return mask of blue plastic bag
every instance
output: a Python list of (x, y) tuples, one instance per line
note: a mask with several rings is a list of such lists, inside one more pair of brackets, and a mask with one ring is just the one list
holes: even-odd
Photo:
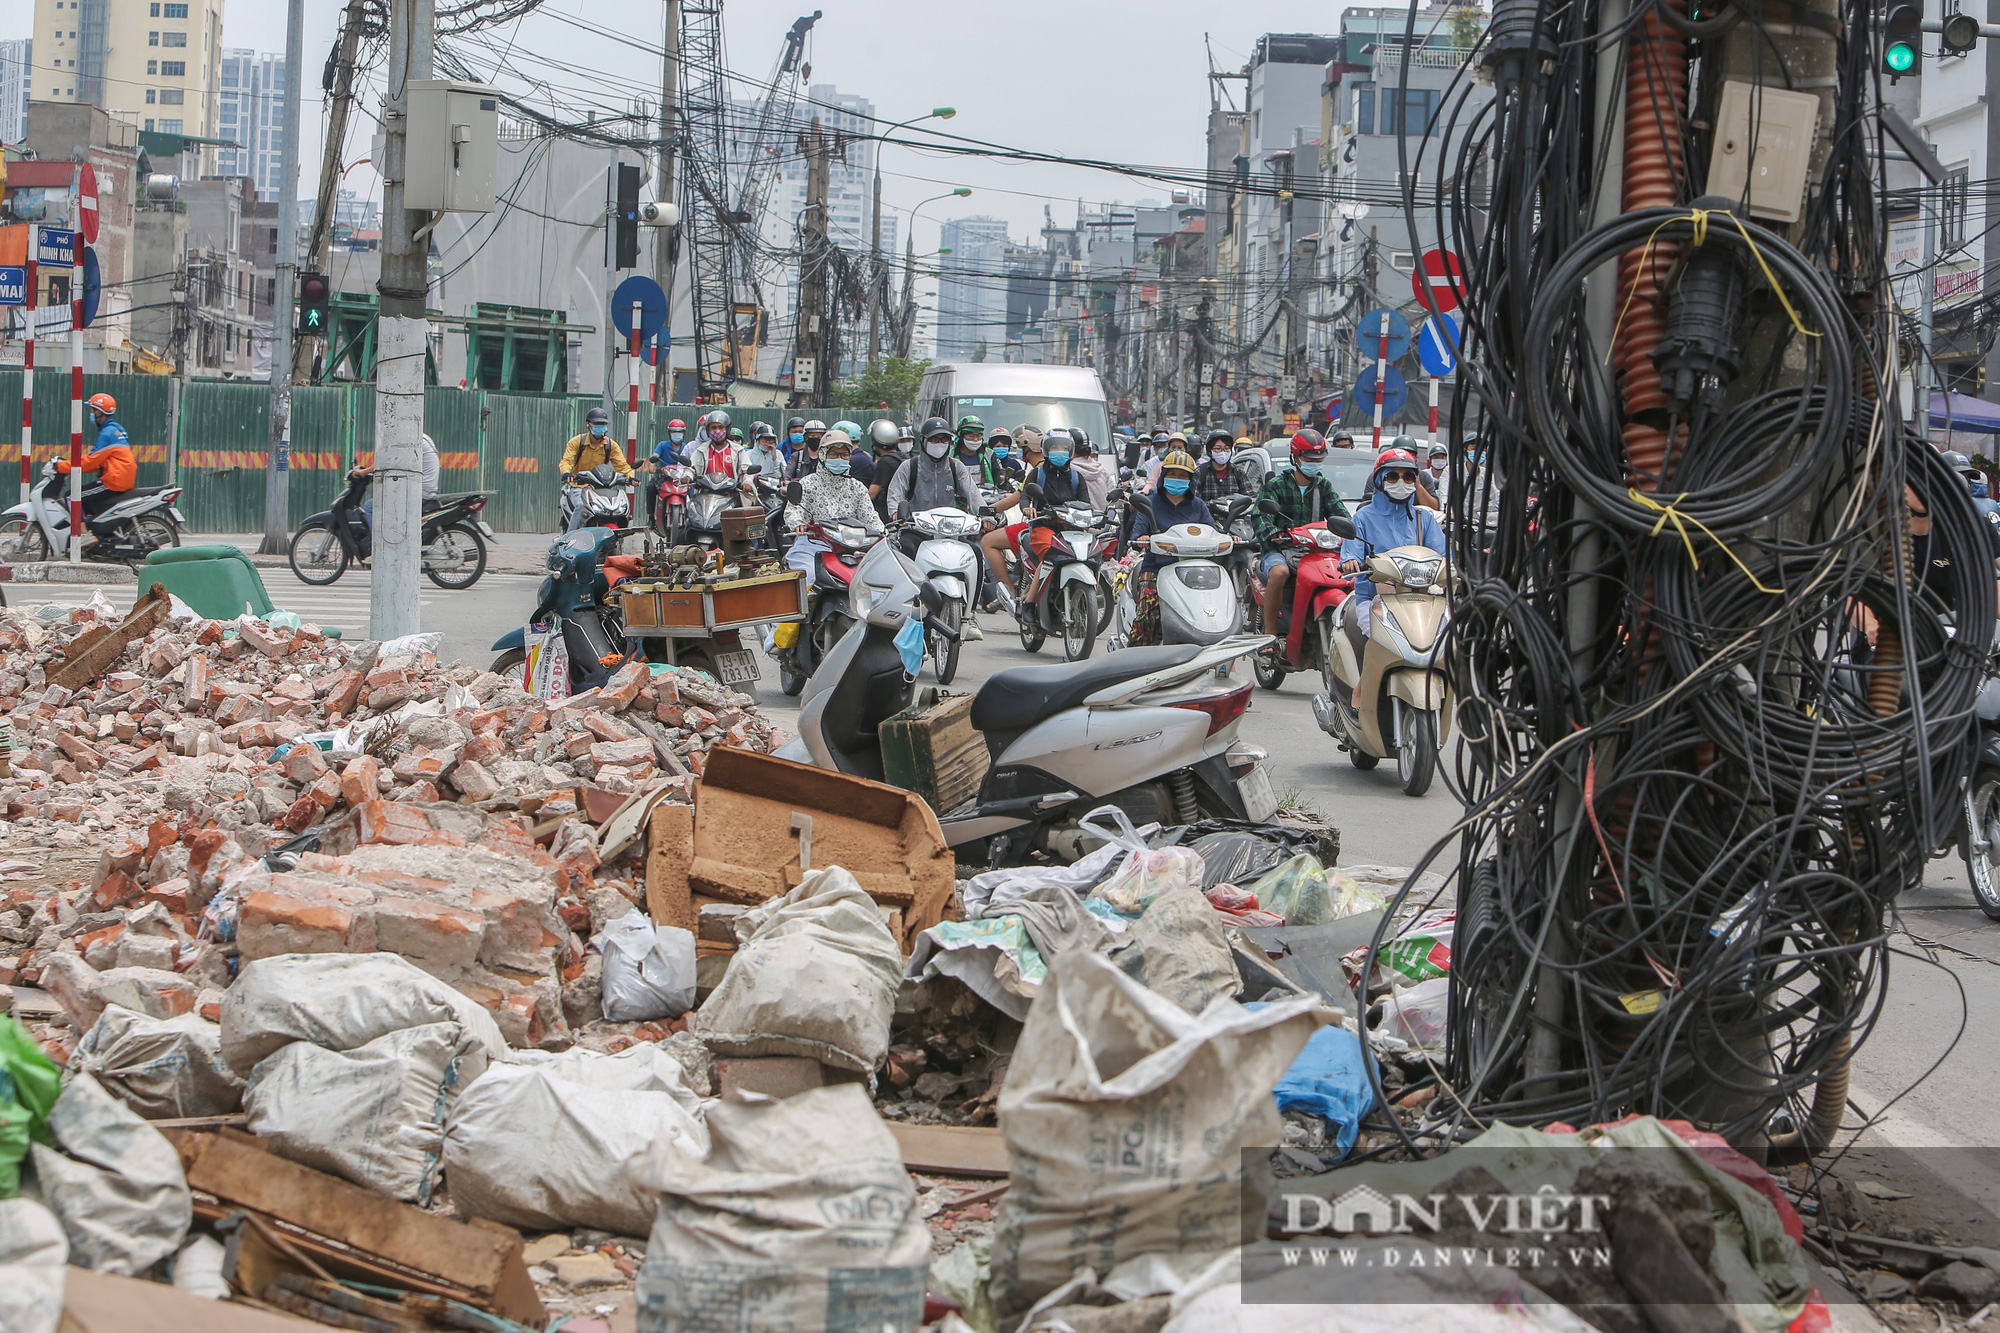
[(1327, 1026), (1318, 1030), (1273, 1089), (1280, 1111), (1301, 1111), (1319, 1115), (1336, 1127), (1336, 1142), (1342, 1156), (1351, 1151), (1357, 1139), (1361, 1122), (1376, 1101), (1364, 1063), (1365, 1057), (1357, 1036), (1343, 1027)]

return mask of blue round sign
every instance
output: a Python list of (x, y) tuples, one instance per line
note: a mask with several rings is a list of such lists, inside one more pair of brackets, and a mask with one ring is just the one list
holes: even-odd
[[(1386, 375), (1382, 382), (1382, 410), (1385, 418), (1401, 410), (1407, 395), (1407, 384), (1402, 374), (1392, 366), (1387, 368)], [(1371, 419), (1374, 411), (1376, 391), (1376, 367), (1367, 365), (1358, 377), (1353, 397), (1353, 406)]]
[(611, 302), (611, 320), (621, 336), (629, 340), (633, 331), (633, 306), (640, 306), (638, 328), (643, 338), (651, 338), (665, 326), (667, 318), (666, 296), (660, 285), (650, 277), (635, 275), (622, 281), (613, 294)]
[(1418, 340), (1419, 356), (1426, 373), (1439, 378), (1449, 375), (1455, 370), (1458, 360), (1459, 326), (1450, 314), (1438, 313), (1427, 317), (1420, 330)]
[[(1391, 362), (1399, 359), (1408, 352), (1410, 343), (1410, 329), (1407, 319), (1400, 313), (1387, 308), (1378, 308), (1363, 316), (1357, 331), (1357, 342), (1364, 360), (1374, 360), (1380, 356)], [(1382, 337), (1386, 330), (1387, 336), (1386, 352), (1383, 348)]]
[(83, 251), (83, 286), (81, 311), (82, 327), (90, 327), (100, 306), (102, 284), (99, 262), (93, 247), (86, 246)]

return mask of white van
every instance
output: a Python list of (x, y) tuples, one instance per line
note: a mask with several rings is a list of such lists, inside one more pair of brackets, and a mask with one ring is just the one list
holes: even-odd
[(1002, 426), (1011, 431), (1025, 424), (1044, 431), (1057, 427), (1081, 428), (1100, 451), (1107, 450), (1110, 436), (1109, 408), (1098, 374), (1091, 368), (993, 362), (932, 364), (924, 373), (915, 405), (917, 418), (942, 417), (955, 426), (963, 415), (979, 416), (989, 431)]

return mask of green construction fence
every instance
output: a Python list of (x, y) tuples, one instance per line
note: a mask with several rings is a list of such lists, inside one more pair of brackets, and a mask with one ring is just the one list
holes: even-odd
[[(139, 485), (179, 484), (185, 488), (178, 505), (196, 533), (249, 533), (263, 530), (269, 427), (267, 384), (243, 381), (188, 380), (181, 388), (178, 442), (170, 438), (172, 380), (165, 375), (85, 374), (83, 394), (112, 393), (139, 462)], [(602, 401), (596, 396), (521, 393), (437, 386), (426, 389), (425, 426), (441, 453), (441, 492), (488, 491), (487, 520), (500, 532), (553, 533), (558, 525), (557, 469), (567, 440), (582, 430), (584, 414)], [(288, 494), (290, 526), (332, 503), (350, 467), (373, 459), (375, 402), (372, 383), (294, 388)], [(70, 417), (68, 371), (36, 369), (33, 468), (67, 453)], [(845, 417), (863, 424), (900, 417), (884, 412), (852, 413), (821, 407), (799, 409), (727, 407), (733, 423), (748, 431), (760, 421), (778, 430), (794, 414), (831, 422)], [(693, 424), (711, 406), (640, 404), (639, 451), (648, 454), (672, 418)], [(17, 422), (23, 372), (17, 367), (0, 369), (0, 419)], [(623, 409), (614, 411), (614, 432), (624, 435)]]

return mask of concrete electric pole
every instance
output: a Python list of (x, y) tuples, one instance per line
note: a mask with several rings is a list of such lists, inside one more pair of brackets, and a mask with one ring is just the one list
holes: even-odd
[(290, 538), (288, 516), (290, 421), (293, 373), (294, 304), (297, 285), (298, 179), (300, 164), (300, 87), (303, 70), (303, 0), (289, 0), (278, 209), (276, 276), (272, 305), (273, 335), (269, 395), (269, 417), (263, 538), (258, 553), (270, 556), (286, 552)]
[[(677, 203), (677, 151), (679, 80), (679, 52), (682, 0), (666, 0), (664, 23), (657, 198), (662, 205)], [(672, 401), (673, 384), (670, 361), (676, 228), (662, 226), (656, 230), (654, 252), (655, 277), (665, 292), (668, 312), (664, 340), (654, 368), (654, 402), (663, 404)]]
[(394, 0), (383, 123), (385, 134), (383, 233), (379, 300), (374, 482), (374, 569), (371, 594), (370, 637), (381, 641), (417, 632), (421, 625), (418, 592), (421, 503), (421, 443), (429, 327), (426, 318), (428, 216), (405, 210), (409, 82), (431, 78), (434, 38), (434, 0)]
[(805, 237), (802, 251), (792, 401), (792, 407), (806, 406), (820, 389), (823, 377), (832, 375), (833, 367), (825, 363), (824, 353), (827, 343), (824, 316), (826, 301), (827, 210), (831, 159), (845, 154), (837, 136), (827, 136), (817, 115), (799, 136), (798, 145), (808, 164), (806, 202), (802, 218)]

